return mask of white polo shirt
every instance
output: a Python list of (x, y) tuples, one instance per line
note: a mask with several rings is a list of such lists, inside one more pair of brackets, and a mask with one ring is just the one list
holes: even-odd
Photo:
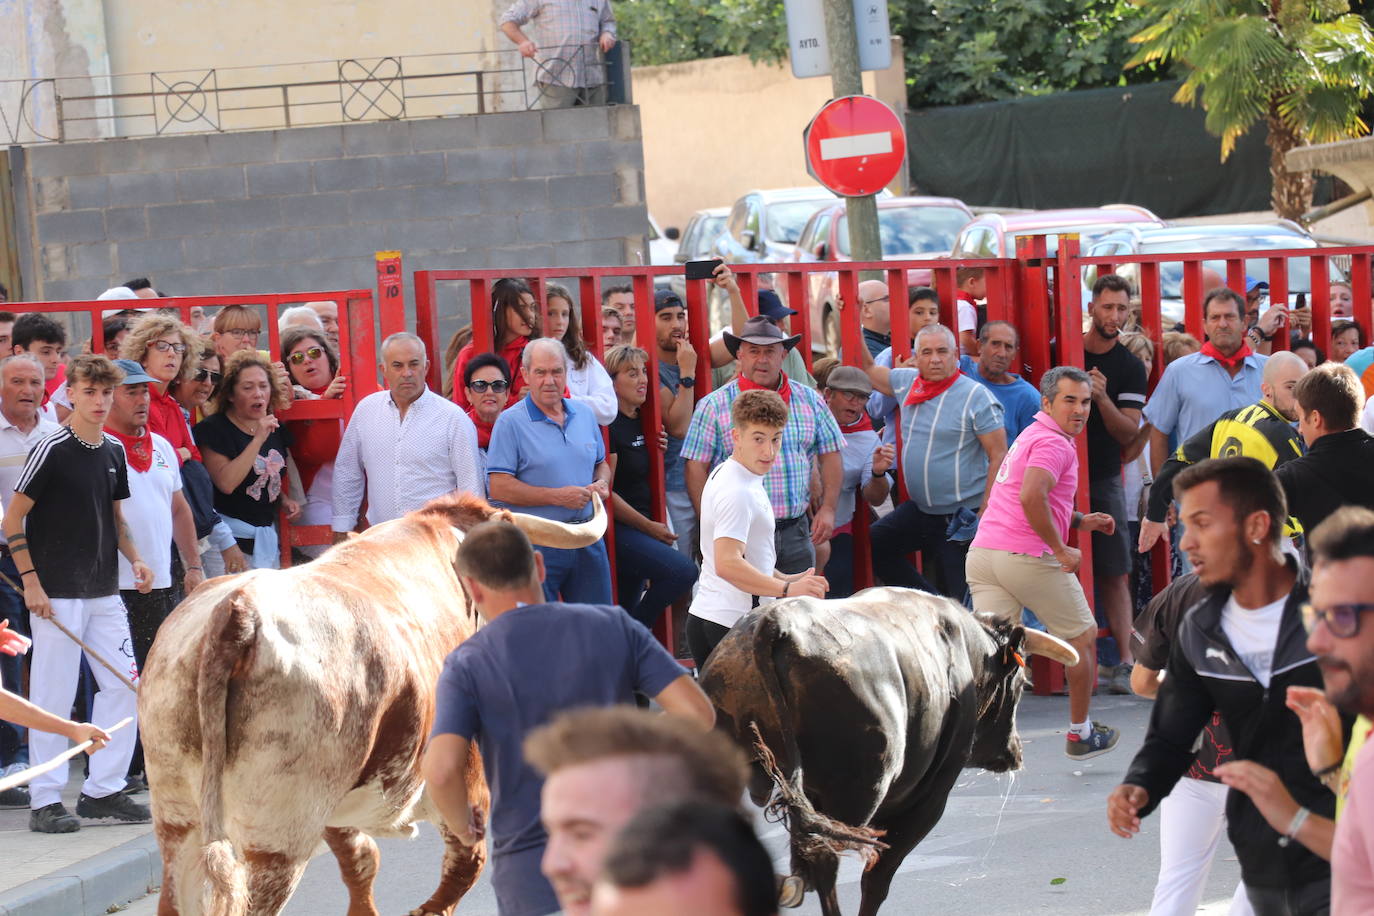
[[(122, 516), (129, 529), (140, 557), (153, 573), (153, 589), (171, 588), (171, 548), (173, 536), (172, 506), (173, 494), (183, 488), (176, 451), (167, 439), (154, 432), (152, 461), (147, 472), (138, 472), (130, 463), (127, 469), (130, 497), (120, 503)], [(135, 586), (130, 562), (119, 553), (119, 589), (132, 590)]]
[[(34, 445), (42, 438), (58, 430), (58, 424), (39, 413), (33, 429), (26, 434), (0, 412), (0, 511), (7, 511), (29, 453)], [(0, 544), (6, 541), (0, 531)]]

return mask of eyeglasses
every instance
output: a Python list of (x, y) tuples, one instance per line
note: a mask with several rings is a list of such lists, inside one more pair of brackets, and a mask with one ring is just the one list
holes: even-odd
[(1374, 611), (1374, 603), (1335, 604), (1326, 608), (1318, 608), (1310, 604), (1305, 604), (1301, 609), (1303, 624), (1310, 634), (1319, 622), (1324, 622), (1333, 637), (1344, 639), (1354, 637), (1359, 631), (1360, 615), (1365, 612)]
[(890, 295), (864, 300), (862, 300), (864, 305), (888, 302), (890, 302)]
[(230, 336), (239, 339), (257, 340), (261, 332), (258, 330), (253, 330), (237, 328), (235, 329), (230, 329), (224, 332)]
[(312, 360), (318, 359), (325, 354), (321, 347), (311, 347), (303, 351), (292, 352), (287, 359), (294, 365), (302, 365), (307, 359)]
[(468, 387), (473, 391), (480, 394), (485, 393), (490, 389), (494, 393), (503, 393), (507, 391), (509, 387), (509, 382), (500, 379), (489, 382), (484, 380), (474, 380), (469, 383)]
[(193, 378), (196, 383), (203, 383), (208, 379), (214, 386), (218, 386), (222, 379), (222, 374), (205, 368), (201, 368), (196, 370)]
[(150, 344), (151, 348), (160, 353), (174, 352), (179, 355), (185, 353), (187, 349), (186, 345), (181, 343), (171, 343), (161, 340), (155, 340)]

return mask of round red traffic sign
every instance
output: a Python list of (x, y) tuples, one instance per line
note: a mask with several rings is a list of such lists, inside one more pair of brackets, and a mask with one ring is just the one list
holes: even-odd
[(852, 197), (876, 194), (897, 176), (903, 164), (906, 147), (903, 126), (897, 114), (883, 102), (868, 96), (848, 96), (835, 99), (825, 104), (808, 125), (804, 133), (804, 142), (809, 173), (826, 188), (839, 195)]

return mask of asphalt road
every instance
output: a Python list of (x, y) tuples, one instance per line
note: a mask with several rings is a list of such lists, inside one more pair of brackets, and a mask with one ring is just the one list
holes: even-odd
[[(1157, 819), (1148, 818), (1140, 835), (1129, 841), (1114, 837), (1105, 826), (1105, 800), (1143, 739), (1150, 703), (1137, 698), (1099, 697), (1094, 700), (1093, 717), (1122, 729), (1123, 738), (1115, 751), (1091, 761), (1073, 762), (1063, 755), (1067, 698), (1026, 696), (1018, 713), (1025, 749), (1025, 769), (1015, 774), (996, 775), (969, 769), (952, 795), (942, 822), (901, 867), (883, 912), (900, 916), (923, 913), (957, 916), (1035, 913), (1125, 916), (1148, 913), (1158, 862)], [(382, 914), (403, 914), (426, 899), (437, 880), (441, 852), (436, 832), (427, 823), (416, 840), (384, 840), (376, 896)], [(325, 916), (345, 913), (348, 901), (332, 857), (326, 853), (313, 860), (285, 912), (289, 916)], [(1224, 914), (1240, 874), (1229, 843), (1222, 843), (1209, 879), (1201, 913)], [(457, 908), (460, 916), (497, 916), (496, 904), (485, 876)], [(860, 870), (855, 860), (842, 865), (840, 899), (846, 914), (858, 911)], [(787, 869), (786, 837), (781, 827), (759, 820), (759, 830), (783, 872)], [(128, 907), (128, 916), (152, 916), (156, 910), (156, 894)], [(821, 911), (812, 894), (800, 909), (783, 912), (813, 916)]]

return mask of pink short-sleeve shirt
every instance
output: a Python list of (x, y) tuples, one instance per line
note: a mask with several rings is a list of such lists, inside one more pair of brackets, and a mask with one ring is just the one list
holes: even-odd
[(1062, 539), (1067, 539), (1078, 483), (1078, 453), (1074, 443), (1048, 414), (1040, 410), (1029, 427), (1020, 433), (1009, 449), (996, 476), (994, 485), (972, 546), (1037, 556), (1050, 553), (1050, 547), (1034, 531), (1026, 518), (1020, 502), (1022, 484), (1028, 468), (1039, 468), (1048, 472), (1055, 481), (1048, 494), (1051, 516)]

